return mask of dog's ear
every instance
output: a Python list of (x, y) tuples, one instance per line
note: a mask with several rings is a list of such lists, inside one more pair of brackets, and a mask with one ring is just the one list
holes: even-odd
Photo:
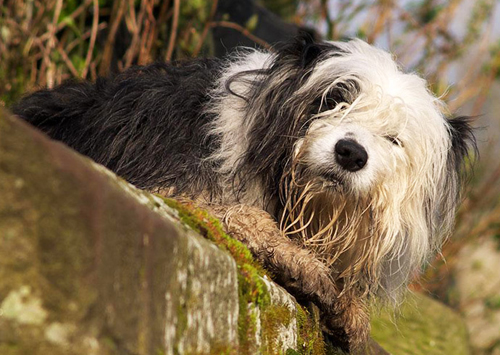
[(301, 53), (300, 64), (303, 69), (311, 65), (320, 55), (324, 50), (320, 44), (314, 41), (313, 37), (309, 33), (304, 33), (297, 39), (302, 42), (301, 44), (303, 45)]
[(304, 46), (304, 47), (302, 51), (301, 60), (301, 67), (304, 68), (308, 67), (311, 63), (317, 59), (322, 52), (323, 51), (321, 47), (316, 43), (309, 43)]
[(342, 51), (333, 44), (328, 42), (316, 41), (310, 33), (303, 31), (292, 40), (286, 41), (278, 44), (273, 47), (273, 51), (277, 54), (274, 62), (276, 67), (280, 67), (292, 64), (295, 67), (306, 69), (311, 69), (321, 58), (325, 52), (333, 52), (332, 55), (341, 55)]
[(456, 169), (459, 170), (470, 151), (471, 151), (477, 155), (477, 147), (476, 142), (471, 125), (472, 118), (467, 116), (459, 116), (447, 119), (450, 127), (449, 132), (451, 140), (451, 149), (450, 153), (453, 154), (453, 159)]

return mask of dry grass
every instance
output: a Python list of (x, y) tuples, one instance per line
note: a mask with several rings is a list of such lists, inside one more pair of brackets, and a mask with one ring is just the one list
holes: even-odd
[(122, 70), (136, 64), (144, 64), (159, 59), (169, 60), (201, 53), (205, 47), (209, 52), (208, 30), (213, 22), (216, 2), (168, 0), (144, 0), (139, 2), (132, 0), (103, 1), (93, 0), (78, 1), (74, 0), (15, 0), (6, 1), (0, 0), (0, 84), (0, 105), (7, 105), (17, 99), (21, 93), (36, 87), (52, 87), (72, 77), (95, 80), (98, 75), (106, 75), (111, 69)]
[[(131, 0), (88, 0), (80, 1), (46, 0), (0, 0), (0, 60), (2, 64), (0, 71), (0, 99), (4, 104), (9, 103), (25, 90), (38, 86), (52, 87), (71, 77), (93, 79), (108, 72), (114, 59), (117, 69), (122, 70), (134, 64), (143, 64), (159, 59), (167, 60), (210, 53), (211, 46), (209, 32), (212, 27), (221, 26), (236, 29), (263, 46), (268, 46), (265, 41), (253, 35), (250, 30), (230, 21), (213, 19), (218, 1), (184, 0), (144, 0), (139, 2)], [(451, 31), (461, 0), (440, 1), (425, 0), (405, 8), (393, 1), (336, 1), (335, 18), (327, 9), (328, 0), (310, 0), (298, 10), (292, 18), (295, 22), (304, 23), (306, 18), (325, 24), (327, 38), (337, 39), (353, 35), (353, 23), (357, 28), (356, 34), (373, 43), (383, 43), (397, 54), (399, 60), (406, 66), (425, 74), (433, 85), (433, 90), (449, 102), (450, 107), (453, 111), (471, 100), (474, 104), (471, 114), (480, 114), (492, 82), (496, 79), (500, 60), (500, 47), (490, 47), (489, 38), (494, 2), (490, 0), (476, 1), (464, 34), (458, 36)], [(466, 75), (460, 75), (459, 85), (450, 88), (446, 73), (468, 53), (474, 51), (476, 57), (468, 59), (475, 64)], [(281, 1), (283, 7), (295, 1)]]

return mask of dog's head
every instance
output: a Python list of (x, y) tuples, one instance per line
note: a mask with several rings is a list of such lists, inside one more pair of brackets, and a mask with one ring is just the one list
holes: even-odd
[[(467, 118), (446, 118), (444, 104), (428, 90), (426, 81), (417, 75), (404, 73), (389, 54), (362, 41), (313, 43), (304, 38), (277, 49), (272, 55), (255, 52), (247, 53), (229, 68), (222, 80), (226, 95), (219, 109), (218, 132), (221, 136), (222, 169), (243, 181), (257, 178), (267, 195), (275, 196), (277, 189), (282, 192), (283, 210), (282, 228), (289, 236), (302, 238), (302, 242), (318, 251), (342, 273), (353, 267), (381, 278), (380, 282), (384, 288), (392, 289), (405, 282), (410, 272), (419, 267), (440, 244), (452, 227), (461, 183), (462, 162), (468, 157), (468, 148), (473, 139)], [(347, 265), (338, 265), (342, 254), (348, 258)]]

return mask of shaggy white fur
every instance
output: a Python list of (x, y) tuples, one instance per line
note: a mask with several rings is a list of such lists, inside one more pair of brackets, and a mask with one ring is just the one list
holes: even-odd
[[(443, 116), (445, 105), (428, 90), (426, 81), (415, 74), (403, 73), (389, 53), (356, 39), (348, 42), (329, 42), (335, 50), (327, 51), (311, 71), (297, 92), (279, 105), (286, 106), (302, 99), (321, 88), (322, 103), (318, 112), (305, 119), (310, 124), (305, 135), (296, 140), (293, 160), (307, 173), (307, 180), (317, 183), (325, 169), (342, 188), (330, 189), (327, 182), (317, 191), (311, 192), (321, 203), (323, 222), (313, 229), (314, 222), (305, 227), (308, 217), (300, 224), (304, 230), (294, 232), (303, 235), (303, 243), (312, 248), (311, 239), (326, 225), (331, 225), (328, 238), (321, 236), (321, 256), (329, 262), (338, 264), (338, 258), (347, 257), (351, 267), (357, 260), (351, 260), (353, 255), (344, 251), (360, 245), (360, 238), (371, 238), (370, 243), (362, 243), (365, 249), (363, 253), (355, 253), (355, 258), (367, 258), (363, 265), (373, 275), (364, 287), (395, 297), (397, 292), (437, 249), (453, 227), (458, 175), (449, 171), (450, 124)], [(212, 95), (214, 104), (210, 108), (217, 116), (212, 133), (220, 138), (220, 148), (211, 158), (221, 162), (219, 173), (231, 179), (237, 173), (247, 151), (254, 127), (260, 124), (260, 110), (249, 113), (247, 96), (255, 82), (276, 60), (277, 54), (249, 50), (240, 52), (225, 69)], [(345, 139), (358, 143), (366, 151), (368, 158), (363, 168), (357, 171), (346, 170), (334, 158), (335, 145)], [(249, 187), (238, 201), (262, 207), (265, 188), (259, 180), (248, 182)], [(336, 102), (325, 109), (329, 93), (341, 84), (347, 93), (348, 102)], [(290, 68), (284, 67), (273, 82), (273, 87), (285, 86)], [(303, 123), (306, 112), (296, 112), (296, 120)], [(249, 73), (241, 80), (233, 80), (234, 76), (244, 72)], [(235, 200), (231, 191), (224, 201)], [(256, 102), (263, 107), (269, 106), (270, 102)], [(304, 207), (300, 218), (309, 215)], [(289, 234), (295, 229), (285, 225)], [(228, 95), (227, 86), (234, 92)], [(285, 210), (284, 215), (294, 212)], [(291, 196), (282, 196), (286, 201)]]

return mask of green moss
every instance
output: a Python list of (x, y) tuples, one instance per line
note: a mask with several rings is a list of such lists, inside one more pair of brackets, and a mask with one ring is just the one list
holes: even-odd
[(279, 325), (284, 325), (282, 326), (288, 327), (292, 319), (292, 314), (290, 310), (286, 306), (282, 305), (278, 305), (272, 304), (267, 308), (265, 313), (263, 317), (263, 325), (267, 324), (270, 325), (270, 328), (274, 328)]
[(267, 347), (268, 354), (277, 355), (282, 353), (282, 344), (278, 342), (279, 333), (281, 326), (289, 327), (292, 317), (292, 312), (284, 305), (270, 304), (261, 315), (263, 339)]
[(224, 232), (220, 223), (216, 218), (210, 216), (208, 212), (202, 209), (197, 207), (192, 203), (186, 202), (182, 203), (178, 201), (158, 196), (163, 199), (168, 206), (178, 211), (181, 221), (208, 239), (212, 241), (222, 249), (230, 253), (236, 262), (238, 270), (239, 304), (238, 332), (239, 336), (239, 354), (252, 354), (255, 349), (255, 336), (257, 329), (257, 317), (256, 312), (252, 312), (252, 307), (258, 306), (262, 313), (270, 303), (270, 299), (267, 292), (267, 288), (261, 278), (266, 274), (264, 270), (253, 258), (249, 250), (240, 242), (230, 237)]
[(305, 309), (297, 305), (297, 345), (299, 353), (303, 355), (321, 355), (326, 354), (325, 344), (323, 338), (321, 330), (319, 328), (319, 322)]
[[(181, 202), (160, 196), (168, 206), (176, 210), (181, 221), (208, 239), (212, 241), (222, 249), (230, 253), (236, 262), (238, 269), (239, 303), (238, 333), (239, 337), (239, 345), (238, 354), (249, 355), (257, 352), (272, 355), (281, 353), (281, 345), (276, 340), (281, 327), (289, 325), (293, 317), (292, 313), (286, 306), (272, 304), (265, 284), (262, 280), (266, 273), (262, 266), (256, 262), (250, 252), (245, 245), (227, 235), (223, 230), (220, 222), (203, 209), (197, 207), (191, 202)], [(298, 354), (309, 355), (319, 355), (326, 354), (326, 349), (318, 319), (301, 306), (296, 304), (297, 313), (298, 343)], [(256, 349), (255, 338), (259, 314), (256, 310), (257, 306), (260, 313), (262, 344), (262, 349)]]
[(163, 197), (158, 195), (170, 207), (178, 211), (181, 221), (208, 239), (215, 243), (224, 250), (228, 251), (234, 258), (238, 266), (249, 265), (253, 267), (258, 275), (262, 276), (266, 274), (264, 270), (253, 258), (250, 252), (245, 245), (229, 236), (224, 232), (220, 222), (206, 211), (197, 207), (191, 202), (180, 202), (173, 199)]

